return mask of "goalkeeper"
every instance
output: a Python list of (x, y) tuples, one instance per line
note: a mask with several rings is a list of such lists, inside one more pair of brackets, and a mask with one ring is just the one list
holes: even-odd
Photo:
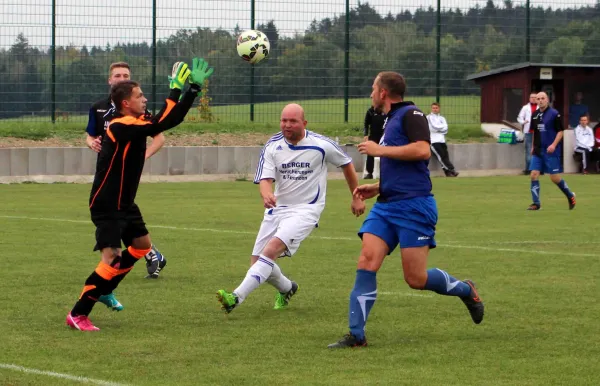
[[(172, 128), (181, 123), (191, 107), (203, 84), (213, 71), (203, 59), (194, 58), (191, 72), (186, 63), (181, 62), (175, 63), (170, 81), (171, 92), (163, 108), (156, 116), (149, 119), (144, 117), (147, 101), (138, 83), (130, 80), (121, 82), (111, 88), (111, 98), (115, 106), (97, 162), (96, 171), (89, 202), (92, 221), (96, 227), (96, 245), (94, 249), (101, 251), (101, 261), (86, 281), (79, 299), (66, 318), (66, 325), (81, 331), (95, 331), (100, 330), (92, 324), (88, 317), (93, 307), (101, 296), (112, 296), (113, 291), (133, 267), (136, 262), (150, 251), (152, 244), (141, 213), (135, 202), (136, 195), (145, 160), (146, 138)], [(190, 88), (181, 96), (185, 82), (189, 78)], [(121, 250), (121, 240), (126, 248)]]

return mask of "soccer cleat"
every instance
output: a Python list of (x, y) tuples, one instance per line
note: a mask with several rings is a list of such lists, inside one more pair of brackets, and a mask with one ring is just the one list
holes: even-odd
[(532, 203), (527, 209), (528, 210), (534, 211), (536, 210), (540, 210), (541, 208), (541, 204)]
[(100, 329), (93, 325), (87, 316), (83, 315), (76, 316), (72, 316), (70, 311), (66, 318), (66, 324), (70, 327), (74, 329), (81, 331), (99, 331)]
[(369, 180), (373, 179), (373, 177), (372, 173), (368, 173), (364, 178), (365, 180)]
[(569, 206), (569, 210), (571, 210), (575, 208), (576, 204), (576, 196), (574, 192), (573, 192), (571, 197), (568, 197)]
[(238, 299), (236, 295), (232, 293), (228, 293), (227, 291), (223, 290), (218, 290), (217, 293), (217, 297), (218, 301), (222, 304), (221, 309), (225, 311), (226, 313), (230, 313), (237, 305), (238, 303)]
[(275, 300), (274, 310), (278, 310), (283, 309), (287, 307), (291, 298), (298, 290), (298, 286), (296, 282), (292, 281), (292, 288), (286, 293), (277, 293)]
[(464, 283), (468, 284), (471, 288), (470, 295), (465, 297), (461, 297), (461, 299), (468, 309), (472, 319), (475, 324), (479, 324), (482, 322), (484, 315), (484, 305), (476, 290), (475, 285), (471, 280), (465, 280)]
[(107, 306), (110, 309), (114, 311), (122, 311), (124, 307), (123, 306), (115, 297), (113, 293), (111, 293), (107, 295), (102, 295), (98, 298), (98, 302), (100, 302)]
[(154, 245), (152, 245), (151, 251), (144, 256), (146, 260), (146, 264), (148, 275), (144, 278), (150, 279), (154, 279), (158, 278), (161, 271), (166, 265), (167, 262), (166, 259), (162, 253), (158, 251)]
[(341, 339), (338, 342), (330, 344), (327, 347), (331, 349), (340, 348), (346, 348), (365, 347), (367, 346), (367, 342), (366, 338), (360, 340), (352, 334), (348, 333)]

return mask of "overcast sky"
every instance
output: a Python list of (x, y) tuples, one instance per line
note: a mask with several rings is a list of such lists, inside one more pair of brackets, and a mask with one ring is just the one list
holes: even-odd
[[(152, 0), (57, 0), (57, 45), (104, 46), (108, 43), (113, 45), (118, 42), (151, 42), (152, 32)], [(237, 23), (243, 29), (250, 28), (250, 0), (157, 0), (157, 38), (165, 38), (182, 28), (206, 27), (233, 30)], [(13, 44), (18, 33), (23, 32), (31, 44), (47, 49), (51, 42), (51, 0), (0, 0), (0, 48), (7, 48)], [(256, 0), (256, 24), (263, 23), (273, 19), (280, 32), (286, 35), (303, 32), (314, 18), (319, 20), (341, 14), (345, 9), (345, 0)], [(383, 15), (391, 11), (394, 15), (406, 9), (413, 11), (420, 7), (436, 7), (437, 0), (373, 0), (368, 2)], [(532, 6), (563, 8), (595, 4), (597, 0), (531, 0)], [(442, 0), (442, 7), (468, 9), (476, 4), (485, 5), (486, 0)], [(351, 0), (351, 8), (358, 4), (358, 0)], [(519, 0), (512, 3), (521, 4), (525, 0)], [(503, 1), (494, 1), (499, 6)]]

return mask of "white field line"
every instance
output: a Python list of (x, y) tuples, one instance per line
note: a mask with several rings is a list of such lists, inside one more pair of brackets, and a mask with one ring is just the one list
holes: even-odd
[[(450, 244), (438, 244), (438, 247), (464, 249), (471, 249), (492, 251), (547, 255), (559, 255), (568, 256), (591, 257), (597, 257), (597, 254), (562, 252), (543, 251), (535, 249), (496, 248), (487, 246), (469, 245), (465, 245), (449, 243)], [(148, 228), (154, 228), (187, 231), (209, 232), (237, 234), (245, 234), (256, 235), (256, 232), (220, 229), (208, 228), (181, 227), (162, 225), (148, 225)], [(72, 223), (91, 224), (90, 220), (77, 220), (57, 218), (47, 218), (20, 216), (0, 215), (0, 218), (39, 221), (64, 222)], [(312, 235), (311, 239), (350, 241), (358, 241), (358, 237), (333, 237)], [(545, 242), (541, 240), (536, 242), (541, 243)]]
[(124, 386), (124, 384), (116, 383), (107, 381), (84, 377), (71, 375), (67, 374), (28, 368), (12, 364), (0, 363), (0, 369), (10, 370), (24, 373), (28, 374), (41, 375), (51, 377), (64, 379), (77, 382), (97, 385), (110, 386)]

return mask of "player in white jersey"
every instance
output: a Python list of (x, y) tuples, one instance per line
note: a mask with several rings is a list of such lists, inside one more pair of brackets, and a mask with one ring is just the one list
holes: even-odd
[[(254, 182), (259, 185), (265, 209), (264, 218), (257, 236), (251, 259), (251, 266), (242, 282), (232, 293), (222, 290), (217, 291), (217, 297), (224, 311), (228, 313), (245, 300), (250, 293), (266, 282), (274, 286), (278, 291), (275, 302), (275, 309), (285, 308), (299, 286), (283, 275), (276, 261), (280, 257), (293, 255), (298, 249), (301, 243), (318, 225), (320, 215), (324, 208), (327, 182), (327, 164), (330, 163), (342, 169), (351, 194), (358, 185), (356, 172), (351, 159), (337, 144), (328, 138), (306, 130), (307, 122), (304, 118), (304, 111), (299, 104), (289, 104), (282, 111), (280, 123), (281, 132), (271, 138), (265, 145), (261, 153)], [(360, 199), (352, 197), (351, 210), (354, 215), (359, 216), (364, 213), (365, 205)], [(273, 193), (273, 182), (275, 182), (275, 190)]]

